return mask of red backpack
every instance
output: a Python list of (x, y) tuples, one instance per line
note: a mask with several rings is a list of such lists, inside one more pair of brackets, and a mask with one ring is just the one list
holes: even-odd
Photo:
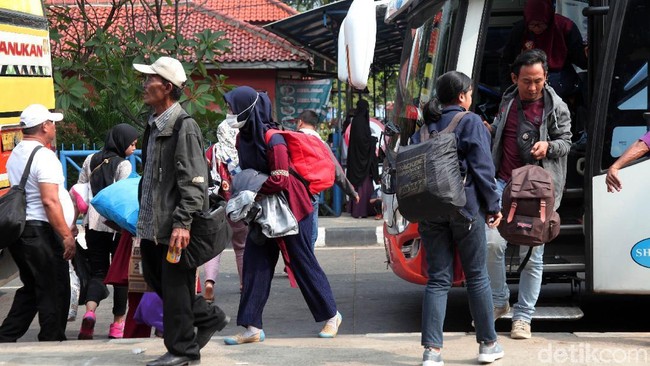
[(333, 162), (330, 157), (330, 153), (329, 149), (318, 137), (299, 132), (268, 129), (265, 135), (265, 139), (267, 146), (273, 134), (281, 134), (284, 138), (287, 145), (290, 160), (293, 166), (292, 173), (303, 182), (311, 194), (316, 194), (333, 186), (335, 178), (335, 167)]

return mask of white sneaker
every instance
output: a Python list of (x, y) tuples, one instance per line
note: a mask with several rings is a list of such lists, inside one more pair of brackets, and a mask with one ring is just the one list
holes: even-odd
[(483, 343), (480, 343), (479, 350), (478, 363), (491, 363), (503, 357), (504, 356), (504, 352), (500, 345), (496, 341), (492, 346), (488, 346)]
[(434, 349), (425, 348), (423, 355), (423, 362), (422, 366), (444, 366), (444, 363), (441, 356), (441, 352), (433, 350)]

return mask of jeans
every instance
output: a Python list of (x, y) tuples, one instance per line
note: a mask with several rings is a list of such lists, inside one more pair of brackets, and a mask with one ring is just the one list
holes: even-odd
[[(543, 261), (544, 245), (533, 247), (530, 258), (520, 275), (518, 297), (518, 301), (513, 307), (513, 321), (518, 320), (523, 320), (530, 323), (535, 310), (535, 306), (538, 299), (541, 288), (543, 267)], [(494, 307), (504, 307), (509, 301), (510, 292), (506, 282), (505, 259), (505, 252), (507, 244), (504, 238), (502, 238), (497, 229), (491, 229), (486, 226), (486, 230), (488, 251), (487, 268), (491, 284)], [(497, 191), (500, 197), (507, 183), (503, 180), (497, 178)], [(529, 249), (527, 246), (519, 246), (519, 257), (523, 261)]]
[(457, 213), (448, 217), (442, 217), (435, 220), (420, 222), (419, 230), (425, 251), (428, 268), (428, 279), (423, 300), (422, 323), (422, 335), (421, 342), (423, 346), (441, 348), (443, 343), (443, 327), (446, 311), (448, 292), (451, 288), (453, 273), (454, 244), (459, 252), (462, 266), (466, 276), (468, 299), (471, 314), (475, 322), (477, 342), (490, 343), (496, 341), (497, 337), (494, 326), (492, 297), (489, 280), (486, 268), (486, 240), (483, 227), (484, 219), (480, 213), (471, 220)]

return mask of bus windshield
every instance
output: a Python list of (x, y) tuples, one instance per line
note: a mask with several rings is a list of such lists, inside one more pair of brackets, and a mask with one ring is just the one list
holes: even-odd
[(411, 20), (407, 32), (401, 59), (395, 107), (394, 121), (401, 127), (401, 143), (405, 144), (416, 128), (416, 122), (421, 119), (422, 106), (435, 96), (435, 80), (445, 71), (445, 65), (449, 55), (451, 29), (458, 14), (459, 0), (448, 0), (424, 10), (424, 14), (415, 19)]

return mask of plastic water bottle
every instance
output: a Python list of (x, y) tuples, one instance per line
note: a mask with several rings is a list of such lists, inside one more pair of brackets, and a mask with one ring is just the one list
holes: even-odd
[(234, 162), (231, 158), (228, 158), (226, 161), (228, 169), (232, 177), (238, 173), (241, 172), (241, 169), (239, 165)]

